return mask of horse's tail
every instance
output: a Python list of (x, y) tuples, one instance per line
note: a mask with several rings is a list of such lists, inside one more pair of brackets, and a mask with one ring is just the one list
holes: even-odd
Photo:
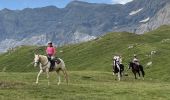
[(124, 65), (122, 64), (120, 64), (120, 69), (123, 73), (124, 69)]
[(143, 66), (141, 65), (139, 65), (140, 71), (141, 71), (143, 76), (145, 75), (145, 73), (143, 69)]

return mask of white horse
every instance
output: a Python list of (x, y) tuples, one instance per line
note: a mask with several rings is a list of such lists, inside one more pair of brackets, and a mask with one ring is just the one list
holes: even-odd
[[(34, 61), (34, 65), (35, 67), (39, 65), (40, 69), (40, 70), (37, 76), (36, 83), (37, 85), (38, 83), (40, 74), (43, 72), (46, 72), (48, 81), (48, 86), (50, 84), (49, 79), (49, 74), (50, 62), (47, 57), (48, 56), (40, 55), (35, 54)], [(55, 63), (54, 69), (51, 71), (56, 71), (58, 75), (58, 86), (61, 82), (60, 77), (59, 71), (60, 73), (60, 70), (63, 72), (65, 79), (68, 85), (68, 75), (66, 70), (64, 61), (62, 59), (58, 58), (61, 62), (59, 64)]]

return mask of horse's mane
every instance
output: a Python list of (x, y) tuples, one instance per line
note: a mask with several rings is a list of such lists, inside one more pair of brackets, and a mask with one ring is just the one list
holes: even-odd
[(42, 55), (38, 55), (41, 57), (46, 57), (48, 56)]
[(42, 55), (37, 55), (41, 58), (46, 59), (47, 57), (48, 56)]

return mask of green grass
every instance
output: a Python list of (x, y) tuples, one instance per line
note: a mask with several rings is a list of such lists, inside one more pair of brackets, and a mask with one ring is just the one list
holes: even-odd
[[(97, 70), (102, 70), (109, 71), (110, 69), (111, 60), (113, 55), (117, 53), (122, 55), (124, 59), (125, 64), (126, 63), (130, 60), (133, 55), (133, 53), (137, 53), (142, 61), (143, 62), (145, 63), (145, 59), (149, 59), (144, 56), (147, 54), (152, 50), (158, 50), (158, 53), (164, 52), (162, 54), (166, 55), (168, 50), (169, 50), (169, 46), (168, 48), (169, 43), (165, 43), (163, 44), (160, 42), (164, 39), (170, 38), (170, 34), (169, 36), (170, 31), (169, 27), (165, 26), (157, 30), (143, 35), (137, 35), (130, 33), (109, 33), (99, 39), (92, 41), (84, 43), (72, 45), (65, 46), (58, 49), (58, 56), (64, 59), (70, 70)], [(34, 53), (37, 52), (40, 54), (45, 54), (45, 47), (33, 47), (25, 46), (19, 48), (15, 51), (9, 54), (9, 53), (4, 54), (0, 56), (0, 60), (2, 64), (0, 66), (1, 69), (5, 67), (8, 69), (5, 71), (32, 71), (32, 69), (31, 68), (25, 69), (25, 68), (33, 59)], [(128, 49), (128, 45), (129, 47), (130, 45), (134, 45), (136, 46), (132, 49)], [(62, 53), (60, 52), (62, 49)]]
[(108, 72), (90, 71), (70, 71), (69, 74), (69, 85), (66, 85), (66, 83), (63, 79), (63, 75), (62, 78), (62, 82), (60, 86), (57, 85), (56, 74), (57, 73), (51, 73), (50, 76), (50, 82), (51, 80), (50, 86), (47, 85), (47, 81), (44, 73), (40, 78), (40, 81), (38, 85), (34, 83), (36, 76), (37, 73), (0, 73), (1, 77), (0, 82), (0, 99), (3, 100), (12, 100), (12, 98), (14, 98), (18, 100), (81, 100), (114, 100), (156, 100), (168, 100), (170, 99), (169, 95), (170, 91), (170, 84), (165, 82), (158, 82), (154, 80), (150, 80), (146, 79), (145, 81), (141, 80), (137, 80), (133, 79), (131, 74), (128, 76), (124, 77), (122, 81), (120, 82), (119, 83), (116, 79), (115, 81), (114, 78), (111, 74), (113, 74)]
[[(82, 43), (60, 47), (56, 50), (58, 51), (57, 56), (61, 58), (65, 61), (69, 74), (69, 83), (68, 87), (64, 81), (61, 86), (57, 86), (57, 82), (56, 78), (55, 73), (51, 73), (51, 85), (47, 87), (47, 83), (46, 76), (43, 74), (40, 78), (40, 83), (38, 86), (33, 83), (35, 81), (38, 69), (33, 67), (30, 63), (32, 62), (34, 57), (34, 53), (45, 54), (45, 47), (29, 46), (24, 46), (16, 48), (16, 50), (5, 53), (0, 55), (0, 100), (10, 100), (14, 98), (18, 100), (72, 100), (114, 100), (112, 99), (119, 100), (169, 100), (170, 88), (170, 54), (169, 56), (170, 48), (170, 26), (162, 26), (156, 30), (142, 35), (138, 35), (124, 32), (120, 33), (109, 33), (102, 37), (95, 40), (84, 43)], [(136, 53), (140, 59), (141, 64), (144, 65), (144, 69), (146, 74), (145, 80), (134, 80), (134, 77), (130, 71), (125, 71), (130, 75), (125, 77), (119, 83), (112, 75), (112, 56), (116, 54), (122, 55), (124, 64), (126, 69), (127, 70), (128, 63), (132, 58), (134, 53)], [(153, 50), (158, 51), (152, 57), (146, 56)], [(153, 65), (148, 67), (145, 65), (152, 60)], [(127, 47), (133, 45), (134, 47), (130, 49)]]
[[(170, 73), (169, 75), (170, 65), (170, 57), (169, 52), (170, 48), (169, 43), (170, 45), (170, 40), (167, 41), (162, 43), (163, 40), (170, 39), (170, 26), (162, 26), (156, 30), (142, 35), (138, 35), (130, 33), (123, 32), (121, 33), (109, 33), (106, 35), (102, 37), (95, 40), (84, 43), (77, 44), (64, 46), (57, 49), (58, 51), (57, 56), (61, 58), (65, 61), (67, 69), (70, 71), (86, 71), (84, 70), (91, 71), (111, 71), (112, 63), (112, 57), (114, 54), (118, 54), (122, 55), (123, 59), (123, 62), (127, 69), (128, 63), (132, 58), (135, 52), (138, 56), (141, 62), (141, 64), (145, 66), (145, 70), (146, 70), (147, 74), (153, 78), (161, 79), (165, 81), (170, 81)], [(31, 72), (36, 70), (29, 64), (33, 61), (34, 53), (43, 54), (45, 54), (45, 47), (35, 47), (23, 46), (14, 51), (9, 53), (9, 52), (2, 55), (0, 55), (0, 71), (5, 72)], [(156, 54), (152, 56), (152, 58), (147, 56), (152, 50), (156, 50), (157, 52)], [(150, 69), (146, 69), (146, 65), (149, 61), (153, 61), (153, 65), (149, 67), (151, 68)], [(134, 48), (130, 49), (127, 48), (133, 44)], [(62, 51), (64, 52), (59, 52)]]

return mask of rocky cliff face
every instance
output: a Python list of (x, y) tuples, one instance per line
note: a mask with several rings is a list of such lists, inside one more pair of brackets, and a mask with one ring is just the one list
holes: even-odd
[(37, 8), (33, 9), (28, 8), (21, 10), (14, 10), (4, 9), (0, 11), (0, 52), (5, 50), (11, 47), (14, 47), (20, 45), (45, 45), (47, 41), (53, 41), (57, 45), (62, 45), (70, 43), (74, 43), (86, 41), (93, 39), (106, 33), (115, 31), (116, 32), (124, 31), (131, 32), (139, 34), (153, 30), (162, 25), (170, 23), (170, 19), (169, 15), (170, 9), (170, 0), (135, 0), (131, 2), (124, 5), (118, 4), (113, 5), (105, 4), (93, 4), (84, 2), (76, 1), (69, 3), (66, 7), (61, 9), (54, 6), (50, 6), (41, 8)]
[(148, 32), (157, 28), (161, 26), (162, 25), (170, 25), (170, 3), (167, 3), (169, 4), (165, 4), (167, 5), (165, 6), (160, 10), (146, 23), (144, 23), (140, 25), (139, 26), (136, 31), (136, 33), (141, 33), (141, 34), (145, 32)]

